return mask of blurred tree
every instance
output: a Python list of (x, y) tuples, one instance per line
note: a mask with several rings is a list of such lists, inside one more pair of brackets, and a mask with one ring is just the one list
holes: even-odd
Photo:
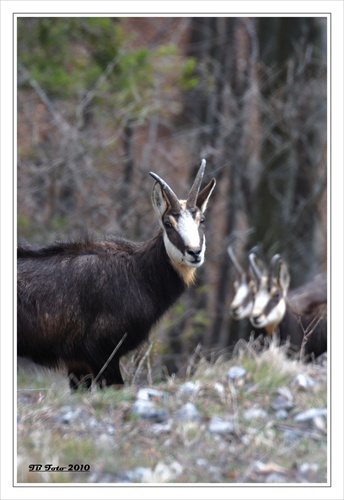
[[(23, 97), (32, 88), (44, 106), (46, 125), (40, 127), (41, 135), (37, 134), (34, 146), (25, 151), (20, 122), (18, 128), (19, 158), (20, 174), (24, 182), (18, 182), (19, 190), (18, 223), (19, 235), (23, 236), (36, 234), (42, 236), (42, 223), (46, 231), (53, 233), (64, 227), (82, 232), (85, 225), (77, 216), (73, 222), (71, 216), (83, 199), (87, 198), (87, 214), (95, 218), (99, 211), (99, 195), (92, 197), (88, 183), (96, 179), (100, 189), (116, 199), (118, 208), (117, 219), (122, 228), (126, 227), (131, 214), (131, 193), (136, 168), (134, 147), (135, 129), (145, 123), (150, 116), (160, 112), (166, 112), (156, 90), (162, 79), (171, 78), (165, 91), (176, 88), (191, 88), (195, 83), (193, 69), (194, 63), (191, 58), (180, 59), (173, 43), (161, 44), (149, 48), (141, 46), (128, 49), (127, 35), (123, 32), (121, 18), (24, 17), (18, 19), (18, 105), (19, 115), (28, 104)], [(109, 184), (106, 169), (113, 164), (121, 171), (116, 183)], [(32, 209), (32, 223), (23, 213), (29, 203)], [(116, 151), (116, 160), (109, 160), (105, 152)], [(99, 169), (104, 173), (101, 177), (97, 176)], [(29, 175), (22, 175), (24, 167)], [(98, 220), (93, 226), (99, 227)]]
[[(253, 55), (249, 58), (249, 34), (246, 24), (250, 21), (244, 21), (240, 18), (195, 18), (192, 24), (190, 54), (199, 61), (198, 69), (200, 76), (200, 84), (190, 92), (192, 98), (188, 97), (185, 104), (187, 116), (192, 116), (204, 123), (203, 133), (199, 137), (199, 148), (210, 152), (211, 161), (216, 168), (216, 175), (221, 193), (217, 192), (217, 196), (222, 198), (222, 214), (225, 220), (222, 229), (221, 247), (216, 252), (217, 263), (217, 284), (215, 292), (213, 319), (203, 343), (208, 347), (223, 347), (227, 345), (227, 333), (230, 320), (228, 313), (228, 297), (231, 291), (232, 276), (230, 263), (227, 253), (227, 246), (235, 234), (237, 220), (241, 206), (241, 189), (247, 188), (243, 181), (244, 177), (250, 175), (249, 168), (250, 160), (248, 156), (251, 148), (247, 142), (254, 124), (247, 115), (252, 111), (251, 101), (247, 98), (253, 90), (254, 80), (252, 74), (257, 53), (253, 51)], [(238, 324), (231, 325), (231, 344), (239, 335), (239, 331), (234, 332)], [(246, 193), (247, 201), (251, 197)]]
[(257, 188), (253, 194), (253, 204), (256, 209), (250, 212), (250, 222), (255, 229), (255, 233), (250, 239), (249, 246), (258, 241), (262, 244), (262, 250), (270, 258), (273, 253), (281, 252), (290, 264), (292, 271), (292, 282), (294, 286), (300, 285), (314, 275), (319, 267), (320, 256), (316, 246), (316, 239), (319, 201), (326, 187), (326, 115), (327, 111), (326, 90), (326, 66), (325, 62), (326, 46), (323, 46), (323, 20), (316, 18), (290, 18), (260, 19), (258, 25), (262, 74), (268, 67), (271, 77), (261, 84), (262, 114), (264, 133), (261, 145), (261, 160), (263, 166)]
[(221, 348), (234, 344), (244, 332), (228, 315), (232, 278), (230, 265), (226, 250), (228, 242), (249, 249), (258, 244), (263, 255), (269, 258), (278, 251), (287, 259), (291, 269), (293, 287), (304, 282), (319, 269), (321, 254), (316, 244), (320, 218), (318, 212), (319, 202), (326, 188), (326, 45), (326, 20), (319, 18), (192, 18), (189, 53), (198, 60), (199, 85), (187, 93), (185, 101), (185, 116), (194, 127), (201, 125), (197, 147), (208, 151), (216, 170), (221, 192), (221, 206), (225, 222), (222, 227), (221, 249), (214, 253), (218, 262), (213, 304), (207, 304), (211, 308), (212, 323), (204, 338), (204, 345)]

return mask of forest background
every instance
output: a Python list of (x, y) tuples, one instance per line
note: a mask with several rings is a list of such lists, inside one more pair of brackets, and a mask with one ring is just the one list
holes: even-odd
[(156, 232), (157, 223), (150, 201), (152, 184), (148, 171), (154, 171), (166, 180), (180, 197), (186, 194), (201, 158), (207, 158), (206, 182), (215, 175), (218, 183), (208, 207), (206, 225), (207, 244), (206, 263), (198, 273), (196, 285), (179, 301), (159, 325), (151, 339), (151, 355), (157, 370), (167, 367), (169, 373), (183, 369), (193, 352), (231, 352), (238, 340), (249, 336), (248, 325), (231, 321), (229, 311), (234, 273), (227, 254), (227, 245), (232, 245), (240, 261), (246, 266), (248, 249), (259, 244), (259, 254), (267, 260), (276, 252), (281, 253), (290, 267), (292, 288), (302, 284), (319, 272), (327, 269), (327, 17), (122, 17), (62, 17), (18, 17), (17, 31), (18, 83), (17, 106), (17, 144), (18, 148), (17, 193), (18, 239), (40, 244), (59, 239), (83, 237), (86, 233), (98, 237), (111, 233), (141, 242)]

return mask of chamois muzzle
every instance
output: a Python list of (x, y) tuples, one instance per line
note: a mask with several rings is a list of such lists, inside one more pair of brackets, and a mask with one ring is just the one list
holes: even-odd
[(186, 248), (186, 253), (192, 257), (193, 257), (193, 260), (190, 262), (196, 264), (202, 261), (201, 256), (202, 249), (200, 248), (188, 248), (187, 250)]

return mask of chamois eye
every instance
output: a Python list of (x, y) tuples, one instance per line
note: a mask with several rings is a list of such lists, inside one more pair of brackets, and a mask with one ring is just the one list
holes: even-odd
[(171, 222), (169, 220), (165, 220), (164, 223), (165, 227), (167, 228), (171, 228), (172, 226)]
[(200, 223), (204, 223), (205, 222), (205, 218), (203, 214), (200, 219)]

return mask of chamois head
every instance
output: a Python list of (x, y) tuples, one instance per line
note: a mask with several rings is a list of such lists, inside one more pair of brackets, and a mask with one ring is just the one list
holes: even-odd
[(263, 328), (271, 335), (282, 320), (285, 314), (287, 306), (286, 301), (290, 280), (288, 268), (286, 264), (282, 259), (278, 253), (271, 260), (267, 276), (262, 273), (257, 265), (255, 253), (251, 253), (249, 257), (252, 270), (255, 276), (257, 287), (255, 298), (250, 318), (251, 323), (254, 327)]
[(235, 279), (233, 286), (235, 294), (230, 305), (230, 314), (234, 320), (240, 320), (249, 317), (253, 306), (255, 290), (255, 282), (242, 267), (237, 260), (232, 248), (229, 246), (227, 249), (228, 254), (232, 262), (237, 273), (237, 279)]
[[(204, 263), (205, 247), (205, 240), (204, 231), (202, 226), (205, 220), (204, 215), (209, 198), (217, 182), (213, 178), (209, 184), (200, 191), (200, 188), (206, 164), (206, 161), (203, 159), (193, 184), (186, 200), (180, 200), (166, 182), (156, 174), (152, 172), (149, 173), (156, 181), (153, 187), (152, 196), (152, 204), (159, 218), (160, 224), (163, 230), (164, 242), (167, 254), (171, 260), (172, 264), (182, 276), (185, 281), (191, 280), (195, 268), (199, 267)], [(192, 273), (187, 272), (191, 269)]]

